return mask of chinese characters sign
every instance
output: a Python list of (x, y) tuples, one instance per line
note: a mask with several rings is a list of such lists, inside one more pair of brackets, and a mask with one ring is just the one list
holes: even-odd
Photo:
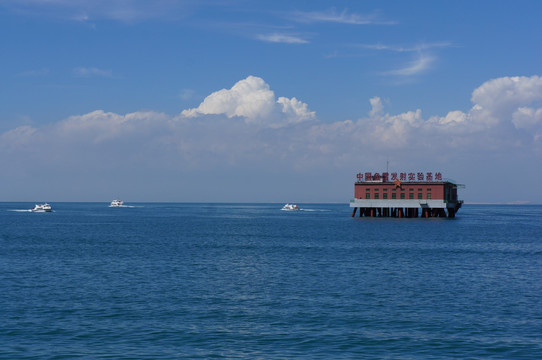
[(418, 173), (410, 172), (409, 173), (403, 172), (398, 173), (396, 172), (387, 173), (389, 172), (377, 173), (365, 172), (363, 173), (361, 172), (356, 175), (358, 182), (367, 181), (379, 181), (385, 182), (398, 180), (401, 181), (442, 181), (442, 174), (439, 172), (434, 173), (432, 172), (416, 172)]

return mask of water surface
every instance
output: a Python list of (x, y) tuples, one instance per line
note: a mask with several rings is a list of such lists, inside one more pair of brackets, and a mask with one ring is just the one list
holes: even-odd
[(274, 358), (349, 359), (370, 358), (445, 359), (453, 358), (542, 359), (542, 206), (510, 206), (464, 205), (455, 219), (351, 218), (348, 204), (299, 204), (303, 211), (279, 211), (283, 204), (214, 204), (146, 203), (124, 208), (110, 208), (104, 203), (52, 203), (54, 213), (24, 212), (35, 204), (0, 202), (0, 359), (71, 359)]

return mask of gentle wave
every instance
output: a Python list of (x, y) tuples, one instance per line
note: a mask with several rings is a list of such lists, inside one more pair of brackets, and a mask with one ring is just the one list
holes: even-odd
[(27, 216), (17, 209), (28, 204), (0, 204), (0, 225), (0, 315), (2, 319), (0, 359), (83, 358), (101, 359), (242, 358), (308, 358), (313, 359), (392, 358), (424, 359), (475, 358), (542, 358), (542, 309), (539, 302), (542, 291), (542, 207), (536, 207), (464, 206), (455, 219), (353, 219), (348, 205), (313, 205), (297, 217), (278, 212), (276, 204), (145, 204), (135, 211), (113, 211), (102, 203), (55, 203), (55, 216)]

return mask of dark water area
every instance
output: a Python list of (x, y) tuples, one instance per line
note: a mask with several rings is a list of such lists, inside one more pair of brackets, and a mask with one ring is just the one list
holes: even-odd
[(287, 359), (298, 358), (323, 359), (542, 359), (542, 206), (464, 205), (455, 219), (352, 218), (348, 204), (299, 204), (302, 210), (293, 212), (280, 211), (282, 204), (215, 204), (145, 203), (123, 208), (110, 208), (104, 203), (52, 203), (54, 213), (24, 212), (35, 204), (0, 202), (0, 359)]

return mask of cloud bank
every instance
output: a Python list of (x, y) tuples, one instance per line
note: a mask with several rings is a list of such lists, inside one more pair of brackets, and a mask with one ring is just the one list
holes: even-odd
[[(121, 186), (138, 192), (149, 182), (155, 181), (183, 196), (195, 191), (208, 191), (198, 199), (235, 201), (235, 197), (214, 182), (228, 184), (230, 193), (251, 193), (250, 199), (236, 197), (241, 200), (266, 201), (280, 193), (279, 186), (297, 186), (296, 191), (305, 198), (331, 200), (323, 196), (315, 196), (316, 189), (307, 184), (336, 183), (339, 176), (349, 187), (354, 173), (360, 170), (379, 171), (388, 158), (400, 170), (433, 171), (437, 168), (453, 171), (453, 177), (467, 178), (483, 166), (490, 171), (500, 171), (507, 166), (520, 172), (527, 163), (539, 162), (542, 156), (542, 78), (538, 76), (504, 77), (487, 81), (472, 92), (472, 108), (466, 111), (452, 110), (441, 116), (424, 117), (421, 108), (395, 115), (388, 113), (382, 100), (376, 96), (368, 100), (371, 108), (366, 115), (354, 120), (320, 121), (308, 105), (295, 98), (277, 97), (264, 80), (251, 75), (228, 89), (219, 90), (206, 97), (197, 108), (183, 110), (176, 116), (150, 111), (119, 114), (98, 110), (82, 115), (76, 115), (45, 126), (21, 126), (0, 134), (0, 164), (4, 174), (4, 188), (12, 187), (15, 194), (22, 191), (17, 184), (44, 189), (45, 185), (33, 181), (42, 175), (49, 187), (62, 186), (62, 191), (79, 191), (77, 183), (86, 188)], [(333, 194), (339, 198), (349, 195), (352, 190), (348, 187)], [(264, 185), (270, 189), (266, 198), (258, 189)], [(239, 180), (243, 177), (253, 180), (250, 185)], [(204, 177), (200, 188), (193, 183)], [(259, 179), (257, 174), (266, 174), (267, 180)], [(540, 171), (526, 168), (525, 172)]]

